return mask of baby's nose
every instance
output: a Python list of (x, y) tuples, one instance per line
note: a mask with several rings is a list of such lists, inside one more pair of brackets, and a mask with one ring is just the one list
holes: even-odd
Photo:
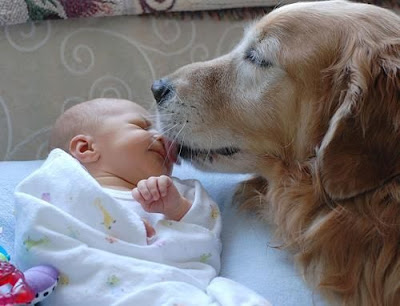
[(155, 133), (153, 136), (154, 139), (163, 143), (163, 144), (165, 143), (165, 139), (164, 139), (163, 135), (159, 134), (160, 133)]

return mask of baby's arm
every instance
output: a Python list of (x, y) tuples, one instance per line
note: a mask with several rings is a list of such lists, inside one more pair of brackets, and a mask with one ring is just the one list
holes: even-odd
[(165, 215), (167, 219), (171, 220), (178, 221), (188, 212), (191, 206), (190, 202), (180, 194), (170, 177), (163, 175), (159, 177), (151, 177), (147, 179), (139, 181), (136, 188), (132, 189), (132, 194), (135, 200), (138, 201), (146, 212), (155, 213), (161, 213)]

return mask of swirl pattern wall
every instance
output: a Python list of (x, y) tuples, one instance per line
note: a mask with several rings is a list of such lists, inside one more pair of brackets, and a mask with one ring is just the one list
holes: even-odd
[(102, 18), (86, 18), (46, 21), (39, 23), (29, 23), (3, 27), (0, 32), (0, 58), (0, 124), (0, 160), (24, 160), (45, 158), (47, 151), (47, 142), (50, 129), (56, 118), (66, 109), (79, 102), (98, 97), (114, 97), (130, 99), (143, 105), (150, 110), (154, 106), (150, 88), (152, 81), (188, 63), (210, 59), (228, 52), (241, 38), (245, 22), (226, 20), (218, 21), (206, 16), (202, 19), (190, 20), (169, 19), (151, 16), (142, 17), (126, 16)]

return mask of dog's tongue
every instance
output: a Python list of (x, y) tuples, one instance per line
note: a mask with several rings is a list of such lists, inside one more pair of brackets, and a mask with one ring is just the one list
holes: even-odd
[(180, 163), (178, 159), (178, 148), (176, 144), (168, 139), (165, 139), (164, 144), (167, 155), (168, 160), (174, 163), (180, 164)]

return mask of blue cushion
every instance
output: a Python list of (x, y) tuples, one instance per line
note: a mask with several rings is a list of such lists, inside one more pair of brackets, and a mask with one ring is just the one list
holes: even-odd
[[(251, 288), (265, 297), (274, 305), (295, 306), (324, 305), (318, 294), (306, 286), (300, 273), (295, 267), (289, 254), (285, 251), (270, 247), (275, 245), (270, 229), (267, 225), (249, 214), (238, 212), (236, 207), (232, 206), (232, 196), (236, 185), (241, 181), (245, 180), (248, 176), (242, 175), (211, 173), (202, 172), (193, 168), (188, 164), (184, 163), (180, 166), (176, 166), (173, 175), (182, 179), (193, 178), (200, 180), (211, 196), (219, 205), (221, 209), (223, 224), (222, 238), (223, 246), (221, 275), (237, 281)], [(41, 165), (42, 161), (19, 161), (17, 162), (0, 162), (0, 226), (2, 230), (0, 237), (0, 244), (13, 256), (14, 221), (13, 212), (13, 191), (17, 183)]]

